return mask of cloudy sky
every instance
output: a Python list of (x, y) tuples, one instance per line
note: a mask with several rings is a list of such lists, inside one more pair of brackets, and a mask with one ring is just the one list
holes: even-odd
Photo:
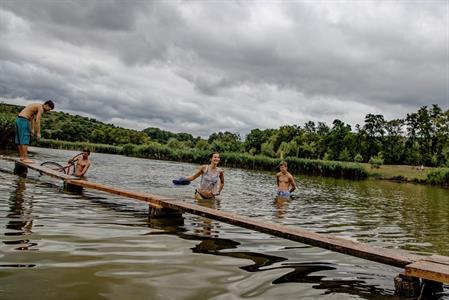
[(424, 105), (437, 104), (446, 111), (449, 107), (449, 0), (315, 1), (212, 1), (115, 1), (109, 0), (87, 1), (0, 0), (0, 102), (22, 104), (49, 99), (55, 99), (56, 110), (83, 115), (128, 128), (140, 129), (154, 127), (206, 137), (212, 133), (226, 130), (244, 135), (254, 128), (276, 128), (287, 123), (300, 125), (309, 120), (326, 122), (329, 126), (335, 118), (353, 125), (362, 123), (367, 113), (381, 113), (388, 119), (402, 117)]

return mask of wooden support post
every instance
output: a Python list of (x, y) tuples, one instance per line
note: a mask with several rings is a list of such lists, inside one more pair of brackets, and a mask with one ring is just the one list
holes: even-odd
[(27, 177), (27, 173), (28, 169), (26, 166), (24, 166), (17, 162), (15, 162), (14, 173), (15, 174), (19, 175), (21, 177)]
[(420, 295), (421, 289), (421, 283), (419, 278), (408, 276), (402, 273), (397, 276), (394, 279), (395, 291), (395, 295), (405, 297), (417, 297)]
[(69, 183), (65, 181), (64, 182), (64, 191), (74, 193), (82, 193), (84, 187), (76, 185)]
[(157, 207), (153, 205), (149, 205), (149, 218), (151, 219), (156, 218), (154, 219), (163, 218), (178, 218), (182, 217), (182, 213), (178, 210), (167, 208), (161, 207)]
[(172, 217), (168, 218), (148, 218), (148, 223), (149, 227), (156, 229), (160, 229), (165, 231), (168, 232), (177, 232), (179, 227), (183, 226), (184, 224), (184, 218), (181, 214), (181, 216), (176, 218)]
[(422, 279), (422, 283), (421, 290), (418, 300), (426, 300), (439, 299), (438, 294), (441, 294), (443, 291), (443, 285), (442, 283), (429, 280), (425, 279)]

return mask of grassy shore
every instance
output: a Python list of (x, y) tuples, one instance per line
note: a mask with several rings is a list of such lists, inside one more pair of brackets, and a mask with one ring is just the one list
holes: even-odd
[(425, 167), (422, 170), (419, 166), (401, 165), (383, 165), (378, 168), (372, 168), (370, 164), (366, 163), (362, 163), (363, 166), (370, 176), (375, 178), (382, 179), (397, 180), (411, 182), (422, 182), (424, 183), (427, 179), (428, 172), (435, 168)]

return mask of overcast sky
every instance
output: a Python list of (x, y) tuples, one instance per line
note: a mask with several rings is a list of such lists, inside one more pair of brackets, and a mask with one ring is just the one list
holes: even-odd
[(0, 0), (0, 102), (19, 104), (54, 99), (57, 110), (86, 116), (127, 128), (141, 129), (153, 127), (207, 137), (213, 132), (224, 131), (238, 132), (243, 136), (254, 128), (277, 128), (282, 125), (302, 125), (307, 121), (322, 121), (330, 125), (335, 118), (352, 125), (362, 124), (367, 113), (381, 113), (388, 119), (403, 117), (425, 105), (437, 104), (446, 111), (449, 107), (449, 0), (327, 1), (224, 1), (82, 1)]

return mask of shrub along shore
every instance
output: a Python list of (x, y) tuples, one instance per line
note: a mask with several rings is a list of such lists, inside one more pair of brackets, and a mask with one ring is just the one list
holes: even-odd
[[(39, 146), (50, 148), (70, 150), (80, 150), (86, 145), (94, 152), (124, 155), (129, 156), (142, 158), (185, 162), (202, 164), (209, 162), (210, 151), (203, 150), (177, 149), (173, 149), (165, 145), (151, 144), (139, 145), (127, 144), (123, 146), (116, 146), (101, 144), (90, 144), (43, 139)], [(313, 160), (288, 157), (284, 160), (288, 162), (289, 170), (294, 174), (302, 174), (358, 180), (364, 179), (368, 177), (368, 173), (361, 164), (331, 161), (317, 160)], [(248, 154), (226, 152), (220, 153), (222, 166), (246, 169), (269, 171), (274, 172), (279, 164), (281, 160), (258, 155), (253, 156)]]
[[(327, 177), (342, 178), (356, 180), (361, 180), (369, 177), (399, 181), (449, 186), (449, 168), (435, 168), (429, 169), (425, 174), (421, 171), (413, 171), (411, 166), (401, 166), (402, 168), (391, 166), (383, 166), (379, 169), (372, 170), (365, 164), (319, 160), (314, 160), (288, 157), (284, 160), (289, 163), (289, 170), (294, 174), (302, 174)], [(208, 162), (210, 151), (200, 150), (173, 149), (167, 146), (161, 145), (155, 143), (142, 145), (127, 144), (123, 146), (117, 146), (102, 144), (91, 144), (43, 139), (40, 145), (42, 147), (70, 150), (79, 150), (87, 145), (94, 152), (123, 155), (134, 157), (163, 160), (203, 164)], [(259, 155), (254, 156), (247, 154), (225, 152), (220, 154), (222, 159), (221, 165), (228, 167), (267, 171), (274, 172), (281, 160)], [(382, 169), (393, 169), (393, 170), (382, 175)], [(406, 174), (405, 168), (412, 170)]]

